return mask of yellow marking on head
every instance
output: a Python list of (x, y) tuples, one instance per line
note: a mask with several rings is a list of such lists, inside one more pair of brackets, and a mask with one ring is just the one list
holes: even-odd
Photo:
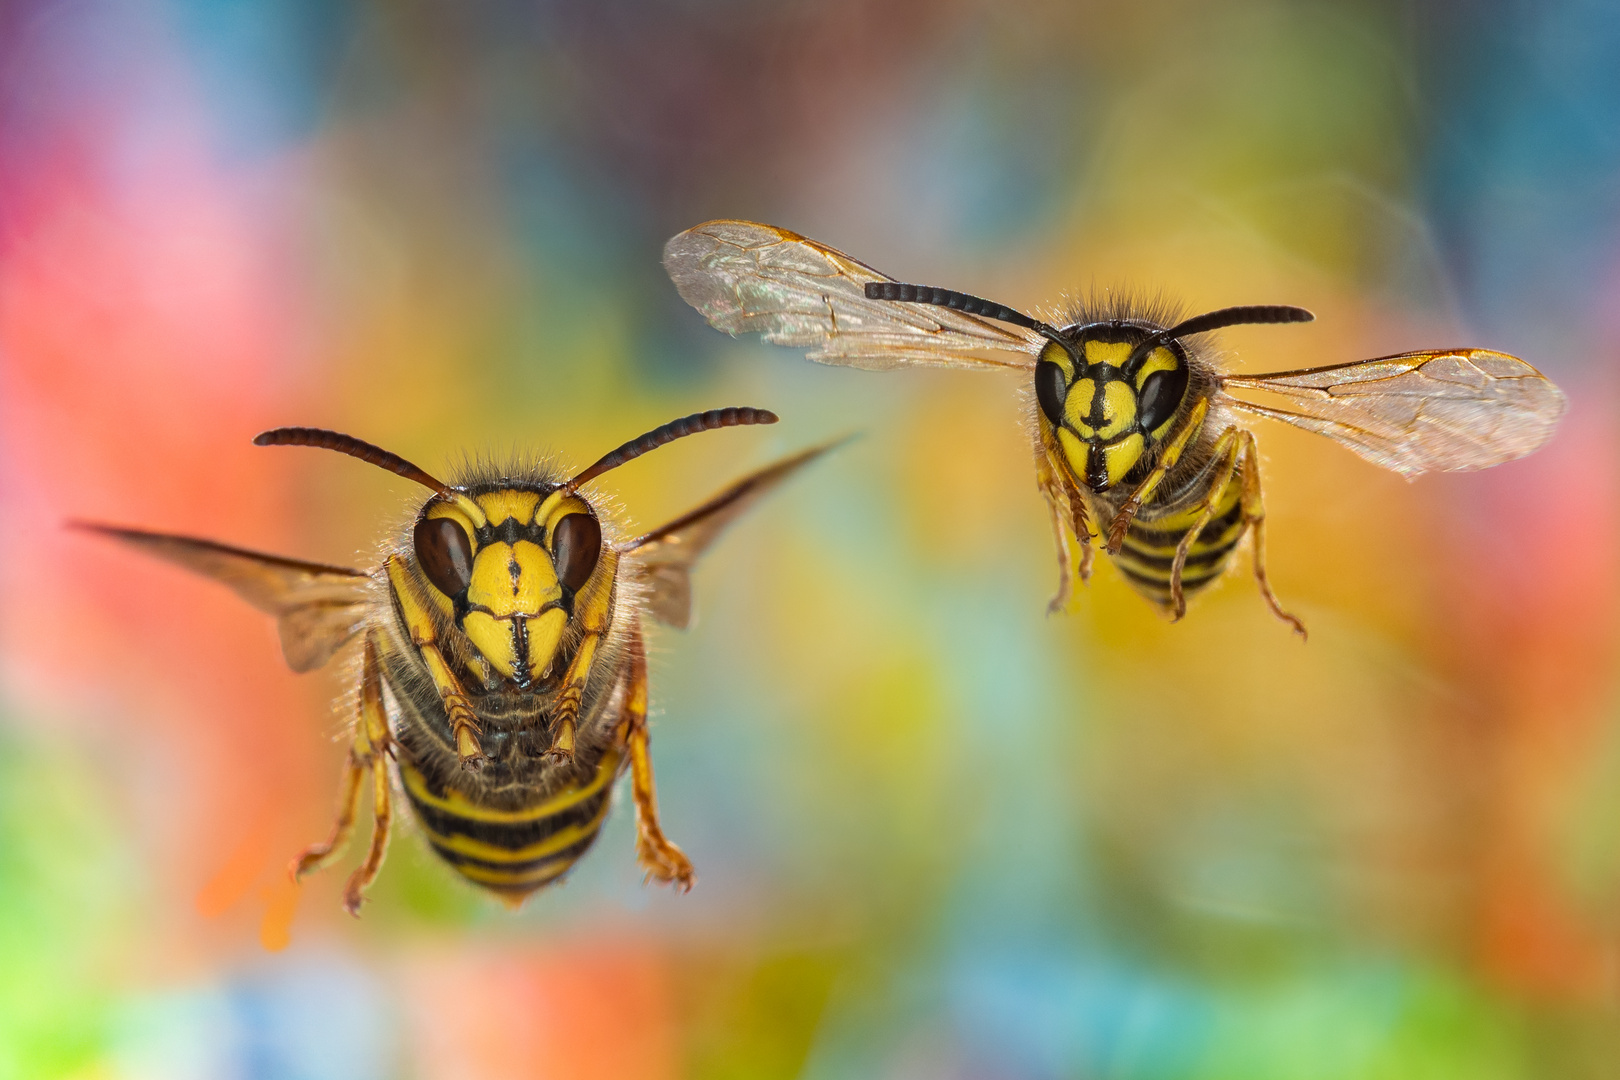
[(1037, 360), (1045, 360), (1056, 364), (1062, 369), (1066, 382), (1071, 381), (1076, 374), (1073, 361), (1068, 350), (1054, 341), (1048, 341)]
[(1159, 371), (1173, 371), (1178, 369), (1181, 365), (1174, 355), (1168, 348), (1162, 346), (1153, 350), (1136, 375), (1135, 384), (1139, 391), (1145, 386), (1147, 378), (1152, 374)]
[(1065, 401), (1064, 412), (1065, 419), (1071, 424), (1082, 437), (1091, 438), (1097, 433), (1087, 422), (1097, 390), (1097, 383), (1094, 379), (1085, 378), (1077, 381), (1070, 388)]
[(1134, 433), (1128, 437), (1104, 448), (1103, 453), (1109, 485), (1119, 482), (1139, 460), (1143, 452), (1145, 443), (1141, 433)]
[(1057, 430), (1060, 448), (1069, 466), (1072, 476), (1081, 480), (1087, 475), (1089, 456), (1089, 446), (1064, 427)]
[(540, 501), (540, 495), (536, 492), (507, 489), (488, 492), (478, 496), (476, 500), (492, 524), (499, 525), (510, 517), (522, 524), (532, 523), (535, 509)]
[(561, 518), (573, 513), (590, 513), (590, 507), (583, 499), (571, 493), (566, 495), (559, 492), (549, 497), (536, 513), (536, 521), (544, 526), (549, 537), (552, 529)]
[(509, 621), (498, 620), (484, 612), (474, 611), (467, 614), (462, 623), (462, 630), (477, 649), (504, 678), (511, 678), (515, 675), (514, 653), (511, 630)]
[(537, 618), (530, 619), (527, 624), (529, 669), (537, 676), (543, 676), (550, 667), (568, 621), (567, 613), (560, 608), (553, 608)]
[(1123, 366), (1133, 350), (1133, 346), (1125, 342), (1105, 342), (1094, 340), (1087, 340), (1084, 345), (1084, 355), (1088, 364), (1104, 364), (1112, 366)]
[(1097, 438), (1108, 439), (1116, 437), (1135, 422), (1137, 415), (1137, 397), (1127, 382), (1115, 380), (1103, 384), (1103, 426), (1097, 429)]
[(537, 614), (546, 603), (561, 599), (562, 594), (550, 556), (538, 545), (525, 539), (512, 544), (491, 543), (478, 550), (474, 557), (472, 575), (467, 597), (469, 604), (489, 609), (496, 617)]

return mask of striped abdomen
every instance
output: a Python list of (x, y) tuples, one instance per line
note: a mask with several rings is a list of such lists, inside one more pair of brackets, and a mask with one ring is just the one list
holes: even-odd
[[(1177, 546), (1197, 520), (1206, 490), (1181, 493), (1175, 500), (1175, 508), (1167, 510), (1160, 504), (1149, 503), (1131, 523), (1119, 552), (1112, 558), (1136, 591), (1160, 606), (1169, 608), (1171, 570)], [(1189, 550), (1181, 576), (1183, 595), (1187, 597), (1213, 582), (1222, 574), (1245, 530), (1242, 509), (1242, 476), (1237, 472), (1232, 473), (1219, 497), (1212, 518), (1200, 531)]]
[(437, 788), (401, 753), (398, 769), (406, 792), (434, 850), (466, 878), (514, 902), (561, 877), (594, 842), (609, 808), (612, 783), (624, 761), (620, 750), (614, 746), (606, 752), (589, 782), (562, 790), (530, 806), (508, 810), (479, 805), (457, 790)]

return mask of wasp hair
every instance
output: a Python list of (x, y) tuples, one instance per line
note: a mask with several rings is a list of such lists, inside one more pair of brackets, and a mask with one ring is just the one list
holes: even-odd
[(778, 415), (766, 410), (747, 407), (730, 407), (690, 415), (662, 425), (618, 447), (566, 482), (561, 490), (569, 492), (605, 473), (672, 441), (705, 431), (734, 426), (773, 424), (779, 421)]

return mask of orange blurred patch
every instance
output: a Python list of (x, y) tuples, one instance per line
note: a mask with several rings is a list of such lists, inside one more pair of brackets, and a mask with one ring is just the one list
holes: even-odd
[(557, 1077), (572, 1080), (663, 1080), (678, 1075), (677, 1038), (667, 959), (649, 945), (606, 935), (546, 948), (497, 945), (435, 949), (407, 959), (401, 991), (411, 1018), (406, 1025), (416, 1074), (451, 1080), (523, 1080)]

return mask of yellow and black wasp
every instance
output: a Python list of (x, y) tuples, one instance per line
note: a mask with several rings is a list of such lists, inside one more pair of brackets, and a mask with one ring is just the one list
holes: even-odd
[(200, 539), (76, 522), (226, 584), (252, 605), (277, 617), (284, 657), (296, 672), (318, 669), (352, 638), (361, 638), (354, 718), (337, 819), (330, 838), (300, 853), (290, 868), (295, 879), (333, 861), (354, 830), (370, 773), (374, 823), (369, 853), (347, 882), (343, 904), (355, 915), (387, 852), (392, 808), (388, 758), (432, 848), (462, 875), (513, 904), (562, 876), (593, 843), (608, 810), (613, 782), (628, 766), (637, 814), (637, 855), (650, 877), (687, 890), (695, 880), (690, 862), (660, 828), (649, 749), (644, 614), (683, 629), (690, 619), (690, 567), (734, 518), (831, 446), (815, 447), (758, 470), (657, 530), (629, 536), (583, 488), (600, 475), (675, 439), (722, 427), (776, 423), (776, 415), (747, 407), (688, 415), (629, 441), (569, 478), (546, 465), (474, 466), (453, 484), (440, 481), (408, 461), (353, 437), (321, 429), (279, 428), (257, 436), (256, 444), (314, 446), (353, 456), (422, 484), (434, 493), (386, 546), (380, 567), (367, 571), (282, 558)]
[[(1262, 595), (1273, 612), (1304, 636), (1304, 625), (1280, 606), (1266, 579), (1260, 474), (1254, 436), (1238, 422), (1253, 415), (1274, 418), (1335, 439), (1359, 455), (1410, 479), (1425, 472), (1481, 469), (1531, 453), (1549, 439), (1565, 406), (1563, 393), (1526, 362), (1499, 352), (1470, 348), (1419, 351), (1357, 362), (1253, 376), (1223, 373), (1203, 335), (1233, 325), (1311, 321), (1311, 312), (1291, 306), (1234, 306), (1183, 319), (1163, 307), (1119, 299), (1077, 307), (1052, 323), (965, 293), (896, 281), (828, 246), (775, 226), (718, 219), (678, 234), (665, 245), (664, 264), (681, 296), (717, 328), (734, 335), (758, 331), (767, 342), (808, 348), (810, 360), (868, 369), (920, 366), (1021, 370), (1033, 376), (1028, 408), (1039, 488), (1050, 509), (1059, 562), (1059, 586), (1050, 609), (1067, 605), (1074, 575), (1066, 531), (1080, 544), (1079, 576), (1088, 579), (1093, 557), (1091, 520), (1097, 522), (1109, 553), (1132, 587), (1177, 620), (1184, 614), (1186, 597), (1221, 576), (1242, 536), (1253, 530), (1254, 569)], [(1231, 391), (1260, 391), (1283, 398), (1277, 406), (1244, 400)]]

